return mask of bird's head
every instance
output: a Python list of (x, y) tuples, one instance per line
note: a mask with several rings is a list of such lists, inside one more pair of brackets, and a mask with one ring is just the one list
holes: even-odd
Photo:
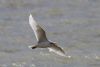
[(50, 42), (50, 44), (57, 44), (54, 42)]

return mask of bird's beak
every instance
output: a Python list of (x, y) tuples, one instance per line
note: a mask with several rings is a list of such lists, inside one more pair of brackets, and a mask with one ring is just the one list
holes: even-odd
[(30, 46), (28, 46), (29, 48), (34, 49), (36, 48), (36, 45), (32, 46), (34, 45)]

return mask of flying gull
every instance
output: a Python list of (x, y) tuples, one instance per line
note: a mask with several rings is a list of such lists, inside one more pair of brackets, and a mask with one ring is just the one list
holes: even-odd
[(35, 35), (37, 40), (37, 43), (38, 44), (34, 45), (28, 47), (33, 49), (38, 48), (48, 48), (50, 52), (53, 52), (61, 56), (65, 56), (65, 53), (61, 47), (57, 46), (57, 44), (49, 41), (46, 36), (46, 34), (44, 30), (38, 25), (32, 16), (32, 14), (30, 14), (29, 19), (29, 23), (34, 32)]

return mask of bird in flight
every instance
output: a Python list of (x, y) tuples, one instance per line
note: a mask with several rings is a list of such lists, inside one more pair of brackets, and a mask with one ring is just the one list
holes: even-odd
[(46, 36), (46, 32), (42, 29), (38, 23), (36, 23), (36, 22), (32, 16), (32, 14), (30, 14), (29, 19), (29, 24), (33, 30), (37, 40), (37, 44), (35, 45), (30, 46), (28, 47), (33, 49), (40, 48), (45, 48), (49, 49), (50, 52), (53, 52), (61, 56), (65, 56), (65, 52), (64, 51), (61, 47), (57, 46), (57, 44), (49, 41)]

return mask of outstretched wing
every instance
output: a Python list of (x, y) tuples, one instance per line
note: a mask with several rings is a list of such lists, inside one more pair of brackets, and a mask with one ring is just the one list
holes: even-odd
[(38, 42), (41, 41), (47, 40), (45, 32), (36, 22), (30, 13), (29, 19), (29, 23), (35, 34), (36, 38)]
[(52, 52), (53, 52), (61, 56), (66, 56), (65, 53), (62, 48), (61, 48), (55, 44), (54, 44), (50, 47), (48, 47), (49, 51)]

